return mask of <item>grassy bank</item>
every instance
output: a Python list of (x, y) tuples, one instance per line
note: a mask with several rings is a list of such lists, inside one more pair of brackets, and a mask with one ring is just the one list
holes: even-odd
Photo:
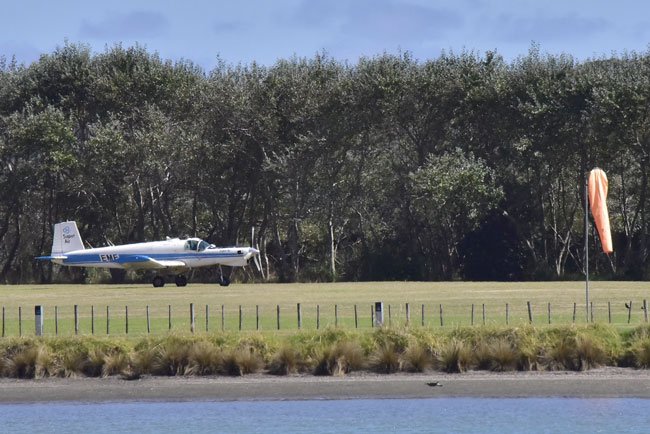
[(305, 331), (285, 336), (273, 336), (254, 333), (223, 333), (196, 335), (169, 334), (165, 336), (136, 339), (83, 337), (67, 338), (7, 338), (0, 340), (0, 376), (26, 378), (121, 375), (125, 378), (138, 378), (143, 375), (244, 375), (257, 372), (279, 375), (306, 373), (317, 375), (342, 375), (354, 371), (369, 371), (382, 373), (438, 371), (457, 372), (468, 370), (512, 371), (517, 370), (585, 370), (600, 366), (626, 366), (645, 368), (650, 367), (650, 327), (642, 326), (625, 331), (598, 324), (589, 326), (523, 327), (463, 327), (445, 331), (422, 328), (385, 328), (362, 332), (330, 328), (319, 331)]

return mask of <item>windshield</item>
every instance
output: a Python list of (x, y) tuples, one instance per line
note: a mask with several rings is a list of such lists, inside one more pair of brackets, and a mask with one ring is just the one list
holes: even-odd
[(199, 243), (198, 247), (198, 251), (202, 251), (210, 247), (210, 244), (205, 241), (201, 240)]

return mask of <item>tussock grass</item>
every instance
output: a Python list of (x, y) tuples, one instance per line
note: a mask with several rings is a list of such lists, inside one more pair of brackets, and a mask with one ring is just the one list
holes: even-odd
[(333, 344), (323, 349), (315, 356), (316, 364), (314, 371), (314, 375), (343, 375), (353, 371), (363, 369), (365, 357), (361, 346), (358, 342), (345, 340)]
[(470, 347), (463, 341), (454, 338), (442, 347), (438, 356), (437, 360), (439, 368), (442, 370), (449, 373), (458, 373), (465, 372), (471, 366), (472, 360), (472, 353)]
[(620, 332), (611, 327), (596, 324), (587, 326), (561, 326), (537, 328), (528, 325), (520, 327), (468, 327), (442, 331), (438, 329), (387, 327), (364, 332), (340, 330), (335, 328), (274, 336), (227, 333), (184, 335), (171, 333), (165, 336), (144, 337), (137, 341), (114, 338), (77, 337), (71, 338), (0, 338), (0, 375), (5, 377), (30, 378), (120, 375), (124, 378), (138, 378), (144, 375), (245, 375), (261, 371), (279, 375), (308, 372), (318, 375), (343, 375), (360, 370), (388, 373), (400, 371), (423, 372), (432, 369), (448, 372), (463, 372), (470, 369), (483, 369), (497, 371), (540, 369), (545, 370), (586, 370), (601, 366), (632, 366), (642, 369), (650, 368), (650, 327), (644, 325), (630, 331)]
[(308, 364), (304, 359), (301, 353), (296, 349), (287, 345), (283, 345), (274, 355), (268, 370), (270, 374), (277, 375), (287, 375), (292, 374), (306, 370)]
[(397, 372), (401, 368), (400, 354), (392, 343), (384, 344), (378, 347), (374, 353), (370, 356), (370, 365), (373, 370), (380, 373), (389, 374)]
[(402, 356), (402, 366), (405, 371), (410, 372), (424, 372), (432, 366), (432, 352), (423, 346), (420, 342), (413, 340), (405, 351)]

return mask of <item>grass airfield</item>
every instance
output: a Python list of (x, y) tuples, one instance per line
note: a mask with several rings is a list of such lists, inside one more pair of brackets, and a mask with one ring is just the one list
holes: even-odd
[[(195, 306), (195, 333), (239, 330), (241, 305), (241, 330), (280, 334), (292, 333), (298, 329), (297, 303), (301, 305), (301, 329), (307, 330), (332, 326), (365, 329), (372, 328), (371, 312), (374, 301), (384, 301), (384, 322), (397, 327), (407, 323), (406, 303), (410, 306), (410, 325), (438, 328), (467, 326), (472, 324), (472, 304), (474, 304), (474, 325), (506, 325), (506, 303), (509, 311), (508, 325), (529, 323), (527, 302), (531, 303), (534, 325), (549, 324), (548, 303), (551, 305), (550, 323), (554, 325), (573, 323), (574, 302), (576, 304), (576, 324), (586, 323), (585, 282), (349, 282), (345, 283), (240, 284), (221, 287), (215, 284), (190, 284), (183, 288), (168, 284), (162, 288), (153, 288), (150, 284), (20, 285), (0, 285), (0, 305), (4, 307), (5, 336), (34, 335), (34, 305), (44, 306), (44, 335), (74, 336), (74, 305), (78, 306), (80, 335), (107, 335), (107, 305), (109, 309), (109, 335), (126, 335), (126, 306), (128, 306), (128, 336), (139, 337), (146, 334), (169, 333), (169, 310), (171, 305), (171, 331), (179, 333), (191, 333), (190, 302)], [(644, 323), (643, 299), (650, 299), (650, 282), (590, 282), (590, 299), (593, 303), (594, 322), (609, 323), (608, 301), (611, 307), (611, 323), (622, 328), (628, 327), (628, 311), (624, 304), (632, 301), (630, 327)], [(149, 305), (149, 332), (145, 315)], [(443, 309), (443, 326), (440, 320), (440, 304)], [(55, 305), (58, 319), (58, 334), (55, 323)], [(277, 316), (278, 305), (280, 309), (280, 331)], [(355, 304), (357, 308), (357, 322), (354, 313)], [(19, 325), (19, 307), (21, 311), (21, 320)]]

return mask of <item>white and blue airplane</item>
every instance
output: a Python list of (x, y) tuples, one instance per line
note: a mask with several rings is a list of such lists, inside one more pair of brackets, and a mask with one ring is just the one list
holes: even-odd
[[(40, 256), (35, 259), (48, 260), (60, 265), (82, 267), (109, 268), (132, 270), (153, 270), (157, 273), (153, 280), (153, 287), (162, 287), (165, 283), (165, 275), (175, 275), (175, 285), (186, 286), (188, 281), (185, 274), (193, 268), (217, 265), (240, 267), (246, 266), (251, 258), (258, 260), (259, 251), (251, 247), (237, 247), (219, 248), (199, 238), (171, 238), (161, 241), (147, 242), (85, 249), (75, 221), (66, 221), (54, 225), (54, 231), (51, 254), (47, 256)], [(230, 280), (221, 274), (219, 281), (221, 286), (229, 286)]]

